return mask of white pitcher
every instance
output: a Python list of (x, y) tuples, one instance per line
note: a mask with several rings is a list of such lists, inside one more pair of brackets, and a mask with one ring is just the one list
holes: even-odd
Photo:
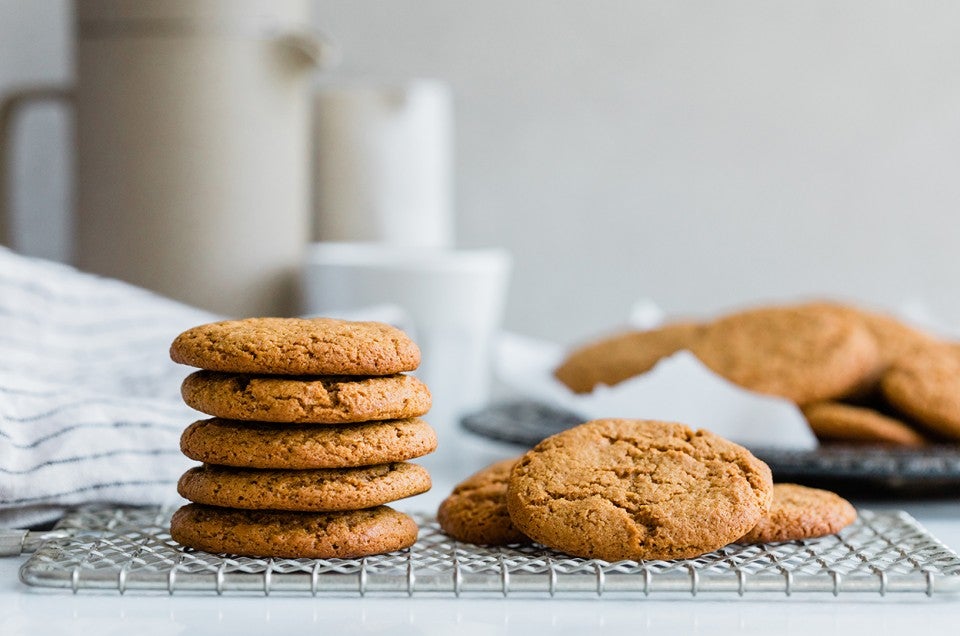
[[(76, 86), (71, 88), (34, 87), (10, 96), (0, 108), (0, 141), (9, 140), (9, 123), (18, 107), (43, 99), (72, 100), (76, 113), (76, 158), (75, 262), (81, 269), (123, 279), (183, 301), (228, 315), (283, 315), (292, 311), (294, 276), (309, 237), (311, 112), (310, 73), (330, 51), (310, 30), (307, 0), (76, 0)], [(3, 160), (9, 158), (9, 148), (0, 147)], [(0, 191), (0, 207), (10, 198)], [(0, 224), (10, 219), (0, 211)]]

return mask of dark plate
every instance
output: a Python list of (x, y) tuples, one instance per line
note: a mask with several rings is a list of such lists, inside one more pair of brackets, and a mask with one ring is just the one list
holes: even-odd
[[(833, 444), (807, 451), (755, 448), (750, 450), (769, 465), (776, 481), (797, 483), (836, 490), (844, 494), (862, 497), (881, 497), (956, 496), (960, 487), (960, 445), (938, 445), (915, 449)], [(493, 405), (461, 419), (463, 428), (482, 436), (527, 447), (533, 446), (544, 438), (583, 422), (585, 418), (569, 411), (534, 401), (521, 400)]]

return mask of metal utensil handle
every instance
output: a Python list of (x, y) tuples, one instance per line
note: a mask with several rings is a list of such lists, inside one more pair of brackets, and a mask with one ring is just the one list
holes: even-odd
[(21, 554), (35, 552), (45, 540), (65, 538), (70, 534), (64, 530), (40, 531), (40, 532), (21, 529), (0, 529), (0, 557), (20, 556)]

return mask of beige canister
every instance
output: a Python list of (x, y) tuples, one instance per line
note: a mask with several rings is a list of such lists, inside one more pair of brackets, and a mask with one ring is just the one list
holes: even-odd
[[(309, 72), (319, 64), (325, 48), (308, 30), (309, 14), (306, 0), (77, 0), (76, 5), (76, 85), (68, 94), (76, 106), (76, 263), (81, 269), (130, 281), (188, 303), (229, 315), (280, 315), (291, 312), (294, 275), (309, 237), (311, 106)], [(33, 96), (55, 95), (34, 89)]]

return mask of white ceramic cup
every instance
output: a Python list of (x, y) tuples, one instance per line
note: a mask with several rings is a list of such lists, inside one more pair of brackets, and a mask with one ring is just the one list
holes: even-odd
[(438, 430), (454, 426), (459, 416), (486, 403), (489, 393), (494, 339), (502, 321), (511, 264), (510, 254), (500, 249), (470, 250), (392, 246), (372, 243), (315, 243), (308, 248), (302, 280), (305, 314), (328, 315), (386, 303), (397, 304), (408, 314), (413, 327), (410, 334), (421, 348), (422, 362), (417, 374), (431, 389), (433, 405), (428, 419)]

